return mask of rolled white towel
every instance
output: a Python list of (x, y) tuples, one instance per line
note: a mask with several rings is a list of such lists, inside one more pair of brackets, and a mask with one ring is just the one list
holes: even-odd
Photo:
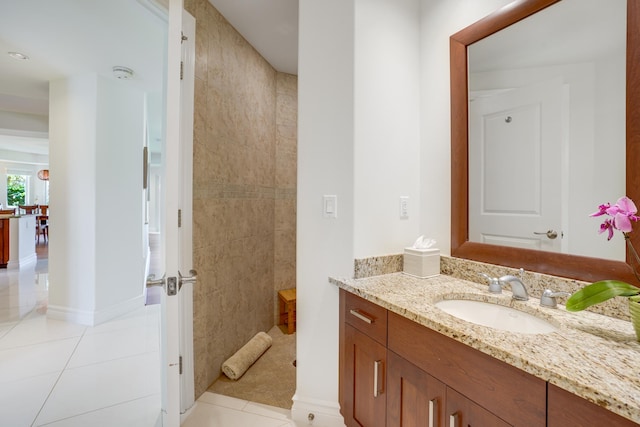
[(272, 344), (272, 338), (266, 332), (259, 332), (246, 344), (232, 356), (223, 363), (221, 369), (226, 376), (233, 380), (239, 379), (246, 371)]

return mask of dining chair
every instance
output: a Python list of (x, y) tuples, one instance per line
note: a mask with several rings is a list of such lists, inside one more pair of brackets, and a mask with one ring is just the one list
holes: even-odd
[(48, 219), (45, 219), (39, 216), (36, 222), (36, 238), (38, 245), (40, 242), (40, 236), (44, 236), (44, 243), (48, 243)]
[(40, 244), (40, 236), (44, 236), (44, 242), (47, 243), (48, 241), (48, 205), (39, 205), (39, 213), (36, 219), (36, 235), (37, 243)]

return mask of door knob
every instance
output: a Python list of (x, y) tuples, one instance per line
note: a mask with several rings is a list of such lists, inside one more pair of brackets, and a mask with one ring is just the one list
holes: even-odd
[(153, 274), (149, 274), (146, 281), (146, 286), (147, 288), (157, 286), (161, 286), (162, 288), (165, 284), (165, 275), (163, 274), (162, 278), (158, 279), (155, 279), (155, 275)]
[(196, 270), (192, 269), (189, 272), (189, 276), (183, 276), (179, 270), (178, 273), (178, 285), (180, 289), (184, 283), (195, 283), (197, 280), (197, 274)]
[(558, 233), (554, 230), (549, 230), (545, 232), (534, 232), (535, 235), (546, 235), (547, 237), (548, 238), (552, 240), (557, 238), (558, 237)]

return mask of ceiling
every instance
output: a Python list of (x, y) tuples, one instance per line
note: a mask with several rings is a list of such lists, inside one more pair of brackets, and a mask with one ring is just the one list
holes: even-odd
[(208, 0), (258, 52), (278, 71), (297, 75), (298, 41), (298, 0)]
[[(48, 116), (48, 81), (75, 75), (94, 73), (114, 80), (112, 66), (125, 66), (134, 70), (134, 78), (122, 83), (138, 86), (144, 91), (155, 92), (162, 88), (165, 30), (166, 25), (161, 6), (163, 0), (21, 0), (17, 1), (3, 1), (0, 17), (0, 111)], [(276, 70), (297, 75), (298, 0), (209, 0)], [(48, 152), (48, 140), (0, 129), (0, 150), (17, 150), (36, 153)], [(20, 52), (29, 56), (29, 60), (17, 60), (9, 56), (7, 52)]]

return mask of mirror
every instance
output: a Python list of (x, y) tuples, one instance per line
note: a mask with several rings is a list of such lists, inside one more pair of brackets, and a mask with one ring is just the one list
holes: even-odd
[[(498, 10), (490, 15), (453, 35), (450, 40), (451, 57), (452, 159), (452, 217), (451, 256), (545, 273), (588, 281), (593, 281), (606, 278), (615, 278), (635, 283), (631, 268), (624, 262), (586, 256), (550, 252), (543, 250), (516, 248), (470, 241), (469, 236), (469, 133), (467, 124), (469, 116), (468, 99), (468, 46), (545, 9), (560, 0), (519, 0)], [(640, 0), (627, 0), (627, 35), (626, 66), (627, 70), (626, 95), (626, 145), (625, 149), (627, 169), (626, 180), (626, 194), (634, 200), (640, 200), (640, 179), (636, 168), (640, 147), (640, 126), (638, 118), (640, 114), (640, 73), (638, 66), (640, 55), (636, 52), (640, 38), (639, 18)], [(640, 240), (636, 233), (631, 236), (635, 244)], [(597, 236), (597, 223), (593, 223), (593, 234)], [(593, 207), (583, 215), (587, 218)]]
[[(604, 201), (615, 201), (625, 193), (624, 169), (625, 123), (626, 0), (611, 0), (604, 2), (577, 0), (564, 0), (468, 46), (469, 128), (469, 241), (625, 261), (625, 242), (621, 235), (607, 243), (597, 231), (600, 221), (587, 216)], [(602, 169), (606, 165), (606, 175), (595, 176), (593, 171)]]

